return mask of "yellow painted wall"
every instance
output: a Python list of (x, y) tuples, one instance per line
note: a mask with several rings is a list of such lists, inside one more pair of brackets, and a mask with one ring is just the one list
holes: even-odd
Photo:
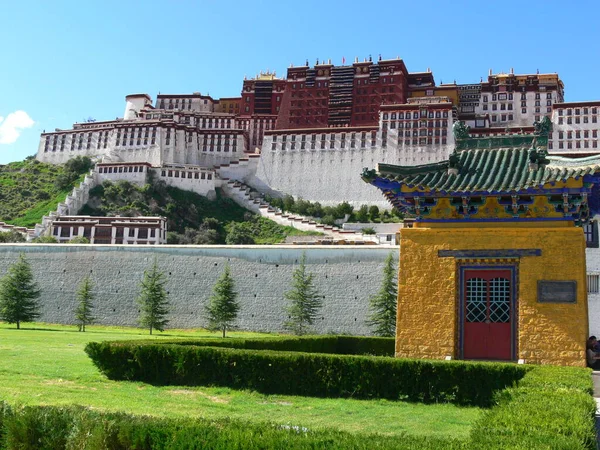
[[(503, 260), (502, 264), (517, 263), (517, 357), (529, 363), (585, 366), (585, 343), (588, 332), (587, 298), (585, 256), (585, 241), (582, 229), (574, 227), (520, 228), (507, 225), (502, 228), (408, 228), (400, 230), (400, 254), (396, 348), (396, 357), (443, 359), (447, 355), (458, 357), (458, 266), (463, 260), (438, 256), (438, 250), (507, 249), (542, 249), (542, 256)], [(577, 304), (537, 303), (537, 280), (577, 280)]]

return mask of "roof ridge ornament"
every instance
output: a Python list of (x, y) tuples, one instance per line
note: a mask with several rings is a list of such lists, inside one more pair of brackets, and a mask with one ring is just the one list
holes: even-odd
[(453, 153), (449, 155), (448, 164), (449, 162), (447, 173), (449, 175), (458, 175), (459, 171), (459, 156), (457, 151), (456, 148), (455, 148)]
[(534, 124), (534, 134), (537, 136), (549, 136), (549, 135), (552, 130), (552, 123), (548, 116), (544, 116), (540, 121), (535, 121)]
[(540, 168), (542, 168), (550, 162), (547, 158), (548, 154), (546, 150), (537, 148), (537, 135), (532, 142), (532, 147), (528, 150), (529, 164), (529, 171), (536, 171)]
[(466, 125), (463, 121), (458, 121), (453, 124), (453, 125), (452, 129), (455, 140), (464, 139), (469, 138), (470, 127)]

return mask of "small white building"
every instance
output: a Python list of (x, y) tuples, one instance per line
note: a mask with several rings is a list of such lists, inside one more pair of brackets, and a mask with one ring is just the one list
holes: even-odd
[(157, 245), (166, 244), (167, 222), (166, 217), (110, 217), (88, 216), (59, 216), (52, 222), (50, 233), (61, 243), (67, 242), (76, 237), (85, 237), (93, 244), (138, 244)]
[(413, 220), (408, 219), (400, 223), (344, 223), (342, 226), (343, 230), (360, 232), (366, 229), (371, 229), (375, 231), (374, 236), (376, 238), (376, 242), (380, 245), (390, 245), (394, 246), (397, 245), (396, 240), (396, 235), (401, 228), (405, 228), (412, 227)]

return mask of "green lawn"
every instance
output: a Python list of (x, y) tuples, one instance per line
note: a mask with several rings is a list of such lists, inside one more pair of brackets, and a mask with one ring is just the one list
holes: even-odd
[[(80, 404), (108, 410), (163, 416), (198, 416), (208, 418), (228, 417), (250, 421), (263, 421), (303, 426), (309, 428), (333, 428), (350, 432), (363, 432), (399, 435), (406, 433), (410, 435), (467, 438), (472, 425), (483, 413), (482, 409), (458, 407), (448, 404), (427, 405), (379, 400), (326, 399), (292, 396), (271, 396), (245, 391), (214, 387), (158, 387), (136, 382), (117, 382), (109, 380), (100, 374), (83, 350), (86, 343), (92, 341), (147, 338), (151, 339), (205, 337), (219, 336), (202, 330), (172, 330), (151, 337), (137, 329), (92, 326), (86, 333), (78, 333), (75, 327), (43, 324), (25, 324), (21, 330), (16, 330), (14, 326), (0, 323), (0, 399), (13, 404)], [(231, 337), (256, 337), (273, 335), (232, 332)]]

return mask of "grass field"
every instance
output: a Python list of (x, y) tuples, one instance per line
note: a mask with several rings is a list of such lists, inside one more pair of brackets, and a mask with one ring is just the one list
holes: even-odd
[[(304, 426), (310, 429), (332, 428), (350, 432), (363, 432), (399, 435), (406, 433), (411, 435), (466, 438), (473, 424), (483, 413), (482, 409), (458, 407), (448, 404), (428, 405), (378, 400), (326, 399), (292, 396), (269, 396), (251, 392), (216, 387), (186, 388), (172, 386), (158, 387), (136, 382), (117, 382), (109, 380), (100, 374), (82, 349), (87, 342), (104, 340), (214, 337), (218, 335), (204, 331), (172, 330), (151, 337), (137, 329), (92, 326), (86, 333), (77, 332), (75, 327), (43, 324), (25, 324), (21, 330), (16, 330), (14, 326), (0, 323), (0, 399), (12, 404), (45, 405), (79, 404), (106, 410), (163, 416), (196, 416), (208, 418), (220, 418), (229, 417), (243, 420)], [(231, 337), (257, 337), (270, 335), (231, 332)]]

